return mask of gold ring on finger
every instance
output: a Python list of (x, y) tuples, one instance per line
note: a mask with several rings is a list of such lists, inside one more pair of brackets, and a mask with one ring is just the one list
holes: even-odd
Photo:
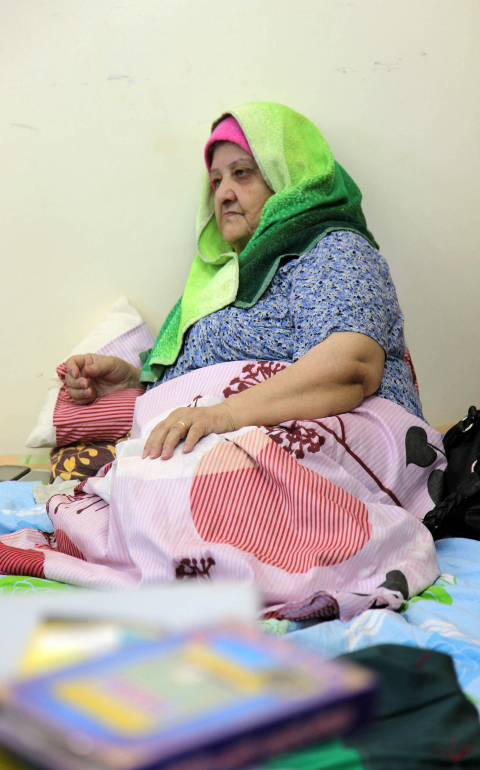
[(185, 431), (185, 434), (189, 433), (186, 425), (182, 420), (178, 420), (177, 422), (182, 425)]

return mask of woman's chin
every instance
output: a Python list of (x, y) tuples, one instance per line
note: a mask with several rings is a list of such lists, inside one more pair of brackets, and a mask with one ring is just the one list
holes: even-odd
[(224, 238), (230, 246), (232, 250), (236, 251), (240, 248), (245, 248), (242, 244), (248, 242), (248, 238), (245, 238), (244, 234), (231, 230), (227, 230), (227, 228), (224, 228), (223, 235)]

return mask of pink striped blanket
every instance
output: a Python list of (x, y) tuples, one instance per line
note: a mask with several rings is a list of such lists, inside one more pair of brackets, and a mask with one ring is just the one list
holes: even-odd
[(231, 579), (255, 582), (263, 598), (266, 617), (294, 619), (350, 619), (368, 608), (400, 608), (405, 600), (427, 588), (439, 575), (433, 541), (421, 518), (433, 507), (445, 464), (440, 434), (399, 406), (374, 396), (350, 413), (312, 421), (294, 421), (267, 428), (248, 427), (232, 433), (205, 437), (188, 456), (178, 446), (171, 461), (140, 459), (145, 440), (156, 423), (172, 409), (185, 404), (208, 405), (271, 376), (287, 364), (255, 361), (220, 364), (193, 372), (149, 391), (136, 402), (131, 440), (119, 445), (117, 461), (80, 485), (74, 496), (56, 495), (49, 500), (46, 508), (55, 528), (54, 536), (28, 529), (0, 537), (0, 572), (28, 575), (104, 589), (117, 589), (195, 579)]

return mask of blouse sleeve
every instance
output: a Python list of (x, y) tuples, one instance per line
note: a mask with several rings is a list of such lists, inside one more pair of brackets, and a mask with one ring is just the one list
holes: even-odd
[[(401, 356), (403, 344), (403, 319), (387, 263), (381, 256), (365, 239), (353, 232), (342, 231), (332, 233), (320, 241), (313, 250), (300, 259), (292, 277), (290, 301), (295, 330), (293, 361), (299, 358), (334, 332), (350, 331), (365, 334), (380, 344), (387, 355)], [(389, 349), (395, 339), (399, 351)]]

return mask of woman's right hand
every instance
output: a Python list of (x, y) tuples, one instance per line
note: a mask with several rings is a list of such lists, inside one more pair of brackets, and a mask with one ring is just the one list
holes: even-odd
[(110, 393), (130, 388), (141, 387), (139, 380), (140, 370), (128, 363), (117, 357), (94, 354), (72, 355), (66, 362), (67, 373), (65, 380), (69, 394), (74, 400), (77, 405), (89, 404), (97, 398)]

